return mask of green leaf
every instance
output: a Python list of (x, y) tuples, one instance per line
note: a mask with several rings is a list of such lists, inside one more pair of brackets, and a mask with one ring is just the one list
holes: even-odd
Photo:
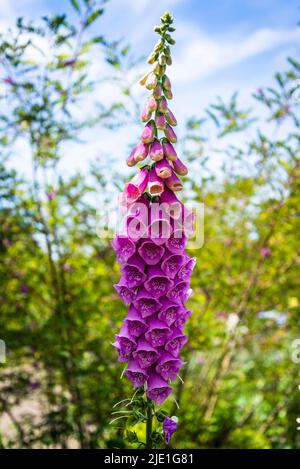
[(92, 22), (93, 22), (100, 16), (104, 13), (104, 9), (102, 8), (99, 9), (95, 11), (89, 16), (85, 22), (85, 27), (89, 26)]
[(74, 9), (78, 11), (79, 13), (80, 11), (80, 7), (78, 2), (76, 1), (78, 0), (70, 0), (72, 5), (73, 5)]

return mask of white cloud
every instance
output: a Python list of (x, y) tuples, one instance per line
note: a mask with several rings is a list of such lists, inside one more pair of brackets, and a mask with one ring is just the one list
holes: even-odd
[(298, 29), (290, 30), (278, 30), (267, 28), (259, 29), (244, 37), (227, 38), (215, 38), (193, 28), (188, 24), (179, 24), (177, 29), (179, 37), (178, 43), (183, 43), (178, 53), (174, 57), (174, 66), (171, 71), (170, 75), (175, 76), (178, 83), (189, 83), (210, 75), (227, 67), (232, 66), (245, 60), (265, 52), (270, 51), (281, 45), (299, 41), (300, 33)]

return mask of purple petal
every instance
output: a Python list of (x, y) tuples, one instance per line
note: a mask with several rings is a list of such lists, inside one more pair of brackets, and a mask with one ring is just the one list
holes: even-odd
[(163, 271), (169, 278), (174, 279), (176, 275), (183, 265), (186, 260), (186, 259), (183, 255), (179, 254), (170, 254), (169, 252), (169, 255), (163, 259), (163, 261), (161, 265), (161, 267)]
[(175, 254), (179, 254), (183, 252), (185, 248), (187, 241), (187, 239), (182, 229), (175, 229), (169, 239), (167, 239), (166, 244), (166, 245), (169, 250), (170, 251)]
[(148, 377), (144, 369), (141, 368), (138, 361), (136, 360), (130, 360), (128, 364), (128, 366), (125, 372), (125, 374), (132, 383), (134, 387), (139, 387), (145, 384), (146, 381)]
[(180, 269), (178, 273), (178, 277), (180, 280), (187, 281), (190, 279), (191, 275), (196, 264), (196, 258), (186, 258), (188, 259), (185, 263)]
[(176, 319), (177, 319), (182, 308), (181, 306), (174, 302), (169, 300), (170, 299), (163, 297), (165, 298), (160, 298), (160, 302), (162, 305), (162, 307), (158, 314), (158, 318), (164, 322), (169, 326), (173, 324)]
[(166, 326), (166, 324), (154, 317), (152, 317), (148, 320), (148, 324), (149, 328), (145, 335), (146, 338), (149, 343), (154, 347), (156, 347), (163, 346), (169, 337), (170, 337), (171, 333), (170, 329)]
[(134, 305), (136, 309), (140, 312), (143, 318), (147, 317), (155, 313), (159, 310), (161, 306), (160, 302), (149, 293), (145, 288), (141, 287), (140, 287), (135, 300), (134, 301)]
[(165, 350), (175, 357), (177, 358), (180, 351), (183, 346), (186, 342), (188, 338), (184, 335), (182, 333), (179, 329), (174, 329), (172, 333), (172, 335), (168, 340), (165, 346)]
[(164, 438), (165, 444), (168, 444), (174, 432), (176, 432), (177, 428), (177, 422), (171, 418), (167, 417), (165, 417), (163, 423), (163, 428)]
[(134, 254), (135, 250), (135, 245), (132, 240), (127, 237), (123, 236), (116, 235), (116, 236), (112, 242), (112, 246), (116, 252), (118, 262), (120, 263), (124, 263)]
[(138, 312), (134, 307), (135, 306), (131, 305), (128, 311), (128, 313), (125, 320), (126, 322), (129, 333), (131, 336), (138, 337), (143, 334), (145, 333), (145, 332), (148, 328), (148, 326), (145, 320), (140, 316)]
[(151, 372), (148, 379), (147, 386), (147, 396), (158, 404), (160, 404), (165, 401), (165, 400), (169, 395), (172, 391), (172, 389), (169, 385), (167, 381), (163, 380), (161, 376), (155, 372)]
[(128, 305), (135, 299), (136, 295), (135, 291), (129, 288), (122, 277), (121, 278), (118, 284), (115, 284), (114, 287), (125, 304)]
[(175, 380), (180, 369), (183, 365), (184, 363), (181, 359), (177, 358), (174, 358), (170, 353), (166, 352), (165, 352), (160, 355), (156, 369), (157, 373), (158, 373), (166, 380)]
[(179, 281), (179, 282), (175, 284), (173, 288), (172, 288), (168, 291), (167, 296), (170, 300), (175, 302), (176, 303), (181, 304), (185, 302), (188, 296), (189, 288), (189, 283), (185, 281)]
[(146, 276), (144, 272), (145, 270), (145, 264), (141, 258), (138, 254), (134, 254), (128, 261), (126, 265), (121, 268), (121, 270), (124, 276), (125, 281), (129, 288), (135, 288), (145, 282)]
[(151, 366), (156, 362), (158, 357), (158, 353), (155, 348), (142, 337), (138, 340), (138, 342), (137, 347), (135, 352), (133, 353), (133, 357), (137, 360), (141, 368), (147, 368)]
[(145, 283), (145, 288), (154, 298), (158, 298), (166, 294), (170, 289), (173, 285), (173, 281), (169, 279), (163, 271), (159, 267), (155, 265), (156, 266), (149, 266), (148, 273), (148, 279)]
[(161, 259), (165, 252), (165, 251), (164, 247), (160, 246), (157, 245), (150, 240), (146, 241), (145, 240), (139, 248), (138, 251), (143, 260), (149, 265), (154, 265), (158, 263)]

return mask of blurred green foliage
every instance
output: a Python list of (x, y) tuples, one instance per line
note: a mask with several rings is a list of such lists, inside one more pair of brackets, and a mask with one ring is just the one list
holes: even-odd
[[(89, 27), (104, 15), (105, 1), (71, 1), (76, 18), (72, 21), (64, 15), (43, 18), (39, 25), (18, 18), (16, 29), (0, 36), (1, 100), (0, 125), (1, 160), (0, 173), (0, 335), (7, 347), (6, 364), (0, 364), (0, 447), (114, 448), (134, 444), (137, 438), (135, 431), (126, 430), (128, 443), (124, 443), (122, 419), (110, 425), (113, 404), (133, 394), (127, 379), (120, 379), (122, 367), (111, 344), (125, 314), (125, 309), (111, 286), (119, 277), (119, 269), (108, 240), (100, 240), (96, 233), (96, 200), (109, 200), (112, 183), (116, 194), (123, 182), (122, 171), (114, 174), (107, 161), (92, 165), (89, 175), (59, 174), (58, 165), (68, 141), (78, 140), (81, 131), (90, 126), (104, 126), (117, 131), (118, 125), (135, 122), (138, 111), (131, 84), (124, 81), (124, 67), (134, 67), (135, 61), (125, 64), (129, 47), (117, 41), (110, 44), (102, 35), (92, 36)], [(228, 104), (220, 98), (201, 115), (189, 118), (181, 142), (181, 151), (191, 170), (185, 181), (185, 199), (205, 203), (205, 243), (201, 249), (189, 252), (199, 259), (192, 280), (194, 294), (188, 303), (193, 313), (186, 327), (190, 339), (182, 354), (187, 364), (173, 392), (179, 407), (170, 398), (165, 408), (179, 419), (179, 428), (171, 443), (178, 448), (218, 447), (261, 448), (299, 448), (296, 418), (300, 415), (299, 376), (299, 354), (292, 343), (299, 338), (299, 231), (300, 227), (299, 104), (297, 93), (300, 66), (297, 60), (289, 59), (288, 71), (276, 74), (274, 88), (260, 89), (252, 96), (259, 108), (259, 120), (250, 109), (244, 110), (236, 94)], [(112, 78), (121, 89), (129, 105), (117, 101), (109, 109), (98, 103), (89, 119), (74, 112), (83, 100), (90, 99), (92, 109), (94, 82), (89, 75), (89, 65), (96, 49), (112, 67)], [(24, 181), (9, 163), (18, 142), (31, 150), (32, 179)], [(48, 45), (47, 53), (39, 48), (42, 39)]]

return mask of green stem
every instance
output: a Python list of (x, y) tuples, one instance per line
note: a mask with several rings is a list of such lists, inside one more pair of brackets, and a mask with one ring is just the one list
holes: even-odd
[(149, 398), (147, 399), (148, 405), (147, 412), (146, 431), (146, 449), (152, 449), (152, 437), (151, 439), (152, 431), (152, 421), (153, 417), (152, 406), (152, 402)]

